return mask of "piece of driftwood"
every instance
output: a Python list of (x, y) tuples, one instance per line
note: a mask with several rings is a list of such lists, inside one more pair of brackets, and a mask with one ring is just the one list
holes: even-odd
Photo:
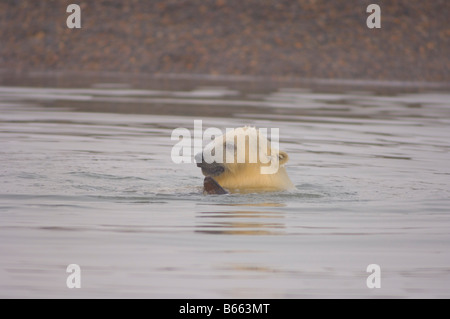
[(208, 176), (204, 178), (204, 193), (209, 194), (228, 194), (228, 192), (219, 185), (212, 177)]

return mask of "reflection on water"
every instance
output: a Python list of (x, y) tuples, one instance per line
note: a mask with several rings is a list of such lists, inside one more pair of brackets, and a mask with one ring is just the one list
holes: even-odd
[[(323, 297), (450, 297), (450, 215), (450, 129), (450, 95), (446, 86), (428, 86), (426, 91), (406, 85), (361, 86), (319, 87), (301, 85), (279, 86), (272, 83), (210, 82), (202, 80), (148, 81), (89, 79), (58, 80), (42, 85), (39, 78), (3, 80), (0, 93), (0, 297), (74, 297), (65, 286), (67, 264), (78, 263), (83, 271), (83, 287), (77, 296), (91, 297), (226, 298), (255, 297), (276, 298)], [(202, 175), (194, 164), (175, 165), (170, 158), (172, 129), (179, 127), (193, 128), (193, 119), (203, 119), (203, 127), (235, 127), (248, 124), (268, 128), (280, 128), (280, 147), (291, 155), (287, 170), (296, 187), (295, 191), (261, 194), (202, 195)], [(367, 264), (379, 263), (383, 276), (383, 289), (372, 291), (365, 286)]]
[[(196, 232), (211, 234), (234, 235), (278, 235), (285, 234), (285, 226), (282, 221), (285, 213), (273, 211), (235, 210), (228, 211), (221, 211), (199, 212), (196, 217), (200, 220), (196, 227)], [(286, 203), (270, 202), (260, 202), (261, 198), (259, 196), (259, 202), (250, 202), (238, 203), (234, 202), (228, 203), (216, 203), (215, 206), (234, 207), (244, 207), (242, 208), (259, 207), (270, 208), (285, 207)]]
[(200, 221), (195, 230), (200, 233), (215, 234), (240, 235), (277, 235), (284, 234), (285, 225), (279, 220), (283, 218), (282, 213), (270, 212), (246, 211), (224, 211), (220, 212), (201, 212), (197, 217)]

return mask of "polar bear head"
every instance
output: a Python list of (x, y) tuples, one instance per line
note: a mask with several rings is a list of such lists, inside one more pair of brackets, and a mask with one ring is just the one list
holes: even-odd
[(215, 137), (203, 150), (203, 151), (195, 156), (197, 166), (201, 168), (204, 175), (212, 177), (223, 187), (233, 192), (266, 191), (282, 190), (294, 187), (285, 170), (284, 165), (288, 160), (288, 153), (278, 150), (278, 138), (274, 141), (270, 142), (262, 131), (252, 127), (242, 127), (230, 130), (223, 135)]

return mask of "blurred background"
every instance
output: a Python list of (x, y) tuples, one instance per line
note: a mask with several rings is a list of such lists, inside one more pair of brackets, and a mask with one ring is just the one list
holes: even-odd
[[(418, 0), (385, 1), (381, 0), (333, 1), (317, 0), (245, 0), (187, 0), (144, 1), (134, 0), (63, 1), (1, 0), (0, 5), (0, 69), (21, 72), (29, 70), (100, 71), (140, 73), (162, 73), (222, 75), (246, 75), (270, 77), (332, 78), (419, 81), (448, 81), (450, 77), (449, 48), (450, 40), (450, 2), (445, 0), (422, 1)], [(81, 6), (82, 29), (68, 29), (66, 8), (72, 2)], [(366, 8), (371, 2), (381, 6), (381, 29), (368, 29)]]

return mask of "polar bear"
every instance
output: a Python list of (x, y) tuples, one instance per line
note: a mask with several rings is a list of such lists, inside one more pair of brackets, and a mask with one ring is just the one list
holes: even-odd
[(284, 165), (288, 160), (288, 156), (286, 152), (281, 151), (271, 145), (266, 136), (258, 129), (246, 126), (227, 131), (224, 135), (216, 137), (199, 153), (195, 157), (198, 167), (200, 167), (205, 178), (205, 191), (210, 193), (206, 186), (206, 182), (210, 183), (212, 179), (219, 184), (213, 184), (226, 189), (232, 193), (242, 193), (287, 190), (295, 187), (287, 174)]

